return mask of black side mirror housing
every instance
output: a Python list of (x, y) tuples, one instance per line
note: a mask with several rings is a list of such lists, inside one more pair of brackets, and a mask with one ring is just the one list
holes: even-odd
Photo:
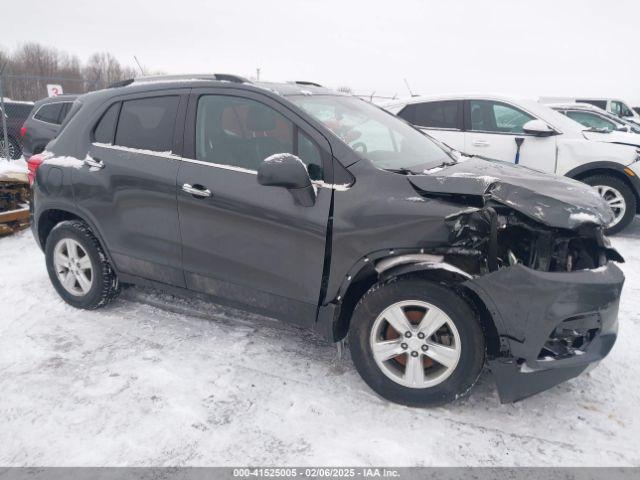
[(305, 165), (297, 156), (286, 153), (276, 154), (266, 158), (259, 167), (257, 179), (259, 184), (266, 186), (281, 187), (286, 188), (292, 195), (296, 203), (307, 207), (315, 205), (316, 193)]

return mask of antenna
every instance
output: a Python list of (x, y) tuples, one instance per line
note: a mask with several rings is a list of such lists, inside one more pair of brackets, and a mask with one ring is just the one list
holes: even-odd
[(138, 66), (140, 70), (142, 75), (144, 76), (145, 74), (143, 69), (140, 63), (135, 55), (133, 57)]
[(406, 78), (403, 78), (404, 82), (409, 92), (411, 97), (417, 96), (412, 92), (412, 91), (410, 86)]

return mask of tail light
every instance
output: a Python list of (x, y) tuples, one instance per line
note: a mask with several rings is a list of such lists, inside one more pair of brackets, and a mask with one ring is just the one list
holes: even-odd
[(36, 171), (43, 162), (45, 158), (43, 154), (37, 154), (32, 156), (27, 160), (28, 172), (28, 176), (29, 184), (32, 186), (35, 180)]
[(20, 135), (23, 139), (25, 137), (27, 132), (27, 128), (26, 126), (22, 126), (20, 130)]

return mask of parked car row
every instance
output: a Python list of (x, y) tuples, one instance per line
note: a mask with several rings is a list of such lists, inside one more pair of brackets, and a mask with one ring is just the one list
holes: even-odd
[[(28, 162), (33, 190), (32, 227), (54, 288), (65, 301), (76, 308), (97, 309), (114, 300), (123, 284), (150, 285), (174, 292), (199, 295), (315, 330), (330, 342), (347, 339), (352, 359), (363, 380), (382, 397), (411, 406), (430, 406), (449, 402), (470, 392), (486, 363), (493, 373), (502, 402), (516, 401), (576, 376), (608, 354), (617, 337), (617, 312), (624, 276), (615, 263), (623, 260), (604, 235), (604, 228), (615, 229), (636, 206), (635, 197), (625, 197), (624, 181), (603, 171), (634, 172), (635, 148), (592, 140), (575, 121), (536, 102), (522, 103), (495, 97), (453, 97), (415, 100), (394, 106), (394, 111), (427, 132), (428, 136), (396, 116), (358, 98), (310, 84), (253, 83), (230, 74), (130, 80), (76, 100), (58, 136)], [(541, 171), (565, 173), (612, 190), (608, 204), (587, 184)], [(584, 166), (602, 161), (601, 171)]]
[(0, 107), (0, 157), (4, 158), (6, 149), (2, 122), (6, 123), (9, 158), (14, 159), (20, 158), (22, 154), (22, 140), (21, 129), (33, 107), (33, 103), (29, 102), (15, 101), (8, 99), (3, 99), (4, 111)]
[(597, 107), (625, 120), (632, 122), (640, 126), (640, 115), (636, 110), (632, 108), (625, 102), (619, 99), (607, 98), (582, 98), (552, 97), (540, 97), (539, 101), (542, 103), (570, 103), (589, 104)]
[[(34, 103), (5, 99), (4, 104), (6, 110), (5, 119), (7, 126), (9, 153), (10, 159), (19, 159), (22, 155), (26, 158), (43, 151), (49, 141), (55, 137), (66, 117), (76, 96), (72, 94), (50, 98), (46, 98)], [(4, 155), (4, 137), (0, 128), (0, 155)]]
[[(604, 116), (592, 115), (593, 110), (576, 104), (547, 106), (537, 101), (496, 96), (476, 95), (417, 97), (388, 104), (385, 108), (414, 125), (426, 133), (465, 155), (488, 157), (579, 180), (595, 188), (613, 211), (614, 219), (607, 227), (607, 234), (619, 232), (632, 221), (640, 206), (640, 166), (639, 159), (640, 135), (633, 133), (634, 126), (623, 132), (613, 121)], [(611, 129), (603, 130), (604, 122), (609, 122)]]

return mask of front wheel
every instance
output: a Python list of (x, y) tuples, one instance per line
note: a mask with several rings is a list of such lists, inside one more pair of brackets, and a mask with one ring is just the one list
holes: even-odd
[(636, 213), (636, 199), (634, 194), (630, 187), (623, 181), (615, 177), (608, 175), (594, 175), (581, 180), (585, 183), (595, 188), (600, 196), (605, 200), (611, 209), (614, 215), (614, 219), (606, 228), (605, 233), (609, 235), (617, 233), (627, 227), (633, 220)]
[(412, 276), (399, 278), (393, 281), (375, 285), (363, 297), (354, 311), (349, 334), (349, 346), (356, 369), (371, 388), (386, 399), (409, 406), (435, 406), (447, 403), (467, 393), (476, 382), (484, 364), (485, 344), (484, 337), (476, 316), (464, 299), (446, 287)]

